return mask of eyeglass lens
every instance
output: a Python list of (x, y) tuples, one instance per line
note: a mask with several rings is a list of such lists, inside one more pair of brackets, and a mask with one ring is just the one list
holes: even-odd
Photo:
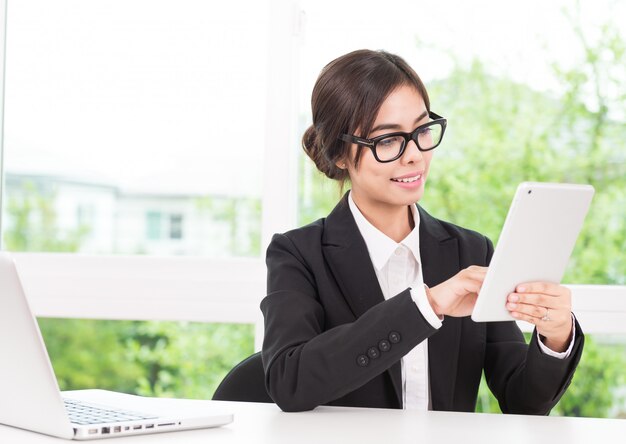
[[(404, 137), (400, 135), (394, 135), (378, 140), (375, 146), (377, 156), (381, 161), (390, 160), (398, 157), (401, 152), (404, 148), (406, 141)], [(441, 124), (434, 124), (420, 130), (416, 133), (412, 133), (412, 138), (421, 150), (426, 150), (431, 149), (439, 144), (442, 138), (443, 128)]]

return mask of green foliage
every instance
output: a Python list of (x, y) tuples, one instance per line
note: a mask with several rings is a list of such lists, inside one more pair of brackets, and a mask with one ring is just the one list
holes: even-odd
[(40, 326), (61, 389), (103, 388), (142, 395), (210, 399), (216, 387), (228, 371), (236, 364), (253, 353), (253, 329), (251, 325), (185, 323), (171, 322), (107, 321), (60, 319), (39, 319)]
[(622, 155), (626, 152), (626, 125), (608, 120), (599, 121), (602, 110), (592, 112), (581, 106), (575, 106), (506, 79), (490, 76), (480, 62), (476, 61), (468, 68), (457, 67), (447, 79), (435, 83), (430, 87), (431, 100), (449, 119), (450, 127), (445, 144), (435, 154), (424, 199), (421, 204), (437, 216), (483, 233), (496, 241), (516, 185), (523, 181), (590, 183), (596, 188), (596, 195), (563, 281), (571, 283), (626, 284), (626, 258), (620, 254), (626, 247), (626, 162)]
[(129, 360), (134, 360), (145, 372), (139, 380), (137, 393), (144, 395), (210, 399), (215, 389), (229, 370), (246, 357), (253, 353), (254, 338), (253, 325), (156, 322), (134, 322), (133, 333), (126, 338), (126, 353)]
[(3, 232), (3, 238), (6, 249), (12, 251), (76, 252), (90, 231), (89, 227), (84, 226), (70, 230), (63, 230), (58, 227), (56, 212), (54, 208), (55, 198), (54, 193), (46, 193), (38, 189), (33, 182), (27, 182), (22, 185), (21, 192), (8, 196), (6, 207), (6, 219), (10, 224)]
[(94, 321), (70, 319), (57, 319), (39, 318), (39, 325), (55, 371), (59, 385), (62, 390), (89, 388), (99, 387), (104, 388), (114, 388), (123, 392), (133, 392), (137, 380), (142, 376), (142, 369), (135, 363), (127, 360), (127, 356), (122, 351), (123, 344), (120, 340), (128, 330), (128, 323), (107, 321)]
[(567, 416), (606, 417), (626, 412), (612, 412), (615, 406), (623, 406), (624, 400), (624, 395), (619, 393), (619, 389), (626, 385), (626, 351), (623, 345), (617, 345), (599, 344), (587, 335), (582, 359), (570, 386), (553, 411), (553, 414)]

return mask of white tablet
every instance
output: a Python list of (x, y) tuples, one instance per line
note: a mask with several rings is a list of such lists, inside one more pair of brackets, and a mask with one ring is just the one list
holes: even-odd
[(595, 189), (590, 185), (539, 183), (525, 182), (519, 185), (505, 221), (502, 231), (471, 317), (475, 322), (505, 321), (514, 319), (505, 306), (508, 295), (521, 283), (537, 281), (560, 283), (592, 199)]

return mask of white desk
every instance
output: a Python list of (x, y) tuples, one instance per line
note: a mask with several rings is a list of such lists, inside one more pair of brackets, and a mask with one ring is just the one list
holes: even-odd
[[(230, 402), (216, 402), (231, 409), (235, 414), (234, 423), (220, 428), (108, 439), (96, 442), (116, 444), (129, 443), (141, 444), (146, 443), (200, 443), (205, 444), (228, 443), (306, 444), (355, 443), (397, 444), (408, 443), (464, 444), (471, 443), (536, 444), (540, 443), (561, 444), (624, 442), (626, 435), (626, 420), (548, 417), (465, 413), (400, 411), (400, 410), (321, 407), (309, 412), (297, 413), (284, 413), (274, 404), (265, 404)], [(68, 441), (10, 427), (0, 425), (0, 444), (60, 444)]]

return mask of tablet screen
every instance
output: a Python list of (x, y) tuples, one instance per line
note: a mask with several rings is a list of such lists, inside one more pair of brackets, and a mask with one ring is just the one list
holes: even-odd
[(505, 306), (508, 295), (521, 283), (535, 281), (560, 283), (591, 202), (594, 192), (593, 186), (587, 185), (525, 182), (519, 185), (505, 221), (501, 234), (472, 314), (472, 319), (477, 322), (514, 320)]

